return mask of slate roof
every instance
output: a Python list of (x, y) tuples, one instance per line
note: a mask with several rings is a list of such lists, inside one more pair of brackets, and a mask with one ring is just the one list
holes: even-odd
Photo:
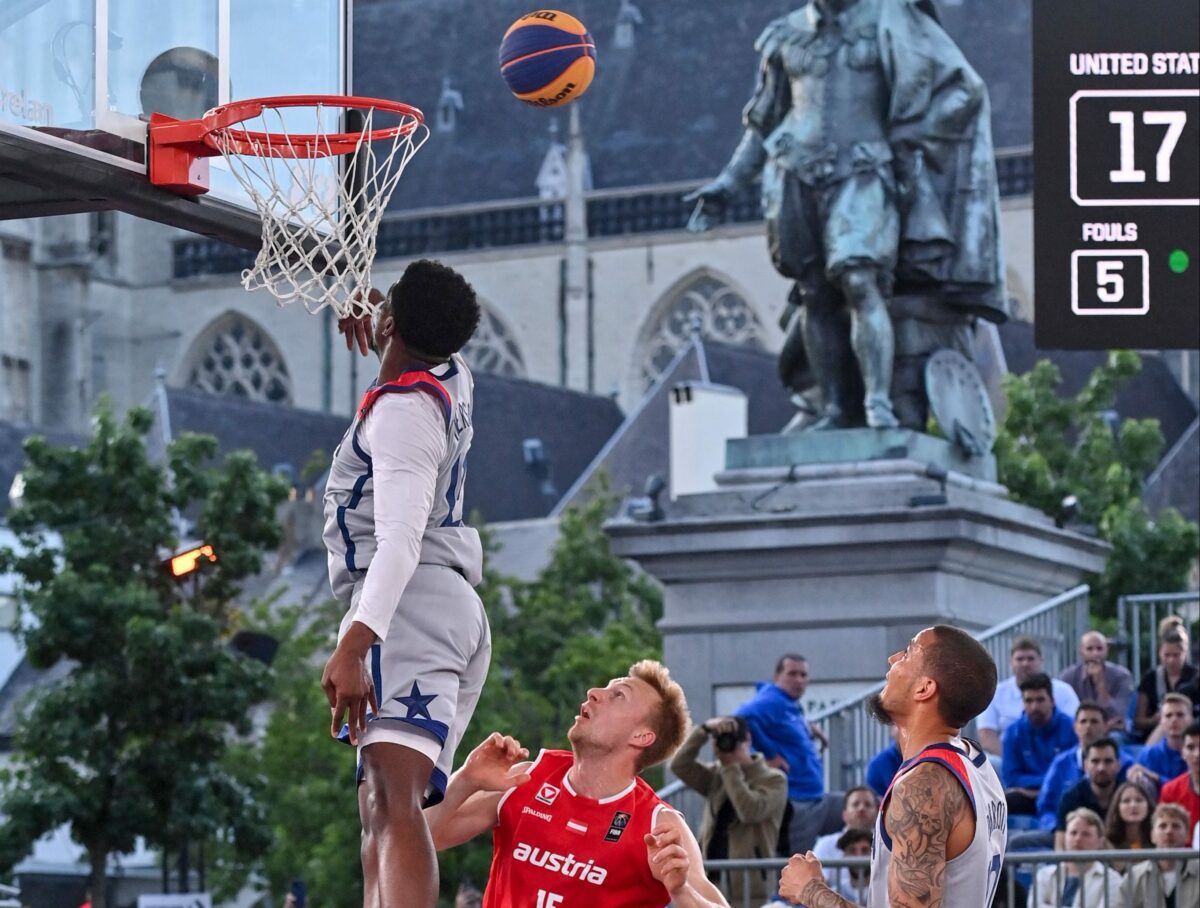
[(38, 434), (46, 436), (55, 444), (79, 444), (82, 440), (73, 434), (56, 431), (46, 431), (29, 426), (0, 421), (0, 518), (4, 517), (9, 507), (9, 492), (13, 480), (24, 462), (23, 443), (28, 436)]
[[(702, 380), (701, 351), (708, 367), (708, 381), (741, 389), (749, 396), (748, 432), (752, 435), (777, 432), (796, 412), (778, 380), (775, 354), (706, 341), (684, 349), (566, 495), (555, 506), (554, 514), (580, 499), (588, 483), (602, 466), (614, 489), (641, 495), (647, 478), (656, 474), (669, 482), (668, 409), (670, 390), (679, 383)], [(1147, 499), (1155, 509), (1173, 505), (1196, 520), (1197, 503), (1200, 498), (1197, 409), (1160, 357), (1145, 355), (1141, 373), (1129, 382), (1118, 395), (1116, 409), (1121, 418), (1158, 418), (1168, 453), (1147, 483)], [(1012, 320), (999, 329), (1009, 371), (1018, 374), (1028, 371), (1041, 358), (1050, 358), (1062, 371), (1062, 394), (1075, 394), (1107, 356), (1105, 352), (1075, 351), (1041, 351), (1034, 349), (1032, 325)]]
[(185, 431), (209, 434), (217, 437), (221, 453), (237, 450), (252, 450), (262, 468), (270, 470), (280, 465), (288, 465), (295, 480), (299, 481), (301, 471), (315, 452), (323, 451), (327, 459), (331, 456), (349, 423), (345, 416), (311, 411), (232, 397), (218, 396), (191, 389), (167, 388), (172, 435), (176, 437)]
[[(753, 90), (758, 60), (752, 44), (768, 22), (804, 4), (799, 0), (761, 0), (731, 3), (726, 0), (634, 0), (643, 18), (631, 50), (613, 46), (619, 0), (574, 0), (560, 6), (587, 24), (597, 44), (597, 75), (587, 94), (577, 102), (596, 190), (693, 180), (714, 176), (727, 160), (741, 134), (741, 111)], [(398, 210), (537, 196), (534, 181), (549, 145), (549, 121), (557, 116), (564, 136), (568, 113), (528, 107), (511, 97), (498, 72), (497, 49), (506, 27), (531, 8), (526, 0), (359, 0), (354, 6), (354, 93), (402, 100), (420, 107), (433, 124), (445, 77), (464, 99), (454, 132), (435, 132), (410, 165), (391, 206)], [(941, 0), (942, 22), (990, 86), (996, 147), (1024, 146), (1031, 142), (1031, 59), (1030, 0)]]
[(7, 750), (19, 716), (19, 712), (26, 695), (34, 690), (59, 681), (66, 677), (72, 669), (72, 664), (66, 661), (60, 662), (50, 669), (44, 670), (35, 668), (23, 657), (7, 680), (0, 687), (0, 752)]
[(796, 412), (777, 377), (776, 354), (708, 341), (694, 341), (682, 349), (588, 468), (555, 506), (555, 514), (584, 497), (589, 483), (603, 469), (613, 490), (641, 495), (648, 477), (657, 474), (669, 484), (669, 405), (671, 390), (681, 383), (702, 381), (737, 388), (748, 396), (748, 432), (752, 435), (778, 432)]
[[(613, 399), (514, 378), (476, 372), (474, 421), (475, 435), (469, 457), (465, 507), (469, 511), (478, 510), (490, 523), (546, 516), (564, 490), (572, 484), (622, 422), (623, 414)], [(543, 480), (526, 466), (523, 445), (525, 439), (540, 439), (548, 468), (546, 479), (554, 487), (543, 492)]]
[[(1116, 410), (1124, 418), (1157, 418), (1168, 450), (1179, 440), (1197, 416), (1197, 407), (1183, 390), (1162, 359), (1153, 355), (1142, 355), (1142, 371), (1127, 383), (1117, 396)], [(1050, 358), (1062, 373), (1061, 394), (1073, 395), (1083, 387), (1095, 369), (1106, 361), (1108, 353), (1104, 351), (1037, 350), (1034, 346), (1033, 327), (1030, 323), (1011, 320), (998, 328), (1009, 371), (1016, 374), (1027, 372), (1041, 359)]]
[(1194, 421), (1167, 453), (1148, 479), (1145, 487), (1144, 500), (1151, 510), (1156, 512), (1168, 507), (1174, 507), (1192, 521), (1200, 520), (1200, 418)]
[[(489, 522), (515, 520), (545, 516), (561, 493), (585, 467), (623, 419), (613, 399), (534, 382), (479, 372), (475, 373), (474, 438), (464, 502), (467, 512), (478, 511)], [(221, 450), (251, 449), (264, 468), (288, 463), (298, 481), (301, 469), (318, 450), (330, 457), (348, 426), (348, 417), (210, 395), (192, 390), (168, 389), (173, 434), (186, 430), (213, 434), (219, 439)], [(526, 466), (523, 445), (525, 439), (541, 439), (546, 467), (545, 477)], [(542, 493), (545, 480), (554, 486), (553, 494)]]

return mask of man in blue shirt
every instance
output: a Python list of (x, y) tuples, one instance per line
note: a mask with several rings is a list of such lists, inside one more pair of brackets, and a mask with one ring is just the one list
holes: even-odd
[(787, 826), (788, 838), (786, 854), (809, 851), (822, 831), (829, 812), (826, 804), (823, 761), (813, 741), (814, 734), (824, 742), (819, 730), (809, 724), (799, 703), (807, 687), (809, 676), (807, 660), (798, 654), (786, 654), (778, 660), (772, 682), (759, 684), (756, 696), (736, 709), (735, 714), (746, 719), (754, 748), (763, 754), (766, 763), (784, 771), (788, 778), (788, 793), (792, 814)]
[(1182, 756), (1183, 733), (1192, 720), (1191, 701), (1186, 695), (1173, 691), (1163, 697), (1160, 709), (1160, 727), (1164, 734), (1157, 743), (1144, 748), (1128, 774), (1130, 779), (1150, 786), (1156, 793), (1162, 784), (1187, 771), (1187, 766)]
[(876, 794), (879, 798), (883, 798), (903, 760), (903, 756), (894, 735), (893, 726), (893, 738), (888, 746), (877, 754), (870, 760), (866, 772), (866, 783)]
[(1003, 737), (1003, 759), (1002, 776), (1006, 791), (1009, 814), (1036, 815), (1036, 800), (1047, 772), (1056, 755), (1075, 747), (1077, 739), (1070, 716), (1055, 708), (1051, 678), (1043, 673), (1035, 673), (1019, 683), (1023, 704), (1023, 715), (1005, 730)]
[[(1105, 736), (1107, 721), (1105, 708), (1098, 703), (1084, 700), (1076, 710), (1074, 730), (1079, 746), (1063, 752), (1054, 758), (1047, 772), (1037, 799), (1037, 812), (1041, 830), (1053, 831), (1056, 822), (1058, 804), (1066, 790), (1078, 783), (1084, 776), (1083, 756), (1086, 745)], [(1127, 756), (1120, 754), (1120, 770), (1116, 779), (1117, 785), (1124, 781), (1126, 771), (1131, 761)], [(1046, 842), (1046, 847), (1052, 847), (1052, 838)]]

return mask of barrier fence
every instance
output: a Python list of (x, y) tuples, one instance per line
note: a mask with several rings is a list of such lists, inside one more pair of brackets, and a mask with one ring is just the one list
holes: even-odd
[[(1160, 621), (1171, 615), (1176, 615), (1183, 619), (1190, 634), (1200, 619), (1200, 595), (1194, 591), (1165, 594), (1141, 594), (1118, 597), (1118, 632), (1114, 647), (1122, 654), (1136, 685), (1144, 671), (1157, 667), (1158, 661), (1157, 635)], [(1191, 656), (1195, 660), (1200, 634), (1193, 633)]]
[[(1054, 676), (1075, 661), (1078, 639), (1089, 626), (1088, 596), (1090, 588), (1084, 583), (986, 630), (977, 636), (995, 661), (1001, 678), (1008, 677), (1009, 651), (1014, 640), (1022, 635), (1036, 638), (1042, 647), (1045, 670)], [(809, 720), (821, 728), (830, 743), (825, 755), (826, 791), (842, 791), (863, 783), (867, 766), (873, 756), (890, 744), (890, 731), (870, 714), (867, 705), (870, 697), (882, 689), (882, 681), (850, 698), (813, 713)], [(661, 788), (658, 795), (676, 806), (686, 787), (678, 779)]]
[[(1009, 852), (1004, 859), (1006, 873), (992, 905), (1013, 908), (1048, 904), (1041, 899), (1045, 885), (1052, 885), (1060, 894), (1071, 870), (1066, 865), (1076, 863), (1098, 863), (1106, 870), (1124, 874), (1135, 864), (1150, 861), (1155, 888), (1162, 876), (1158, 861), (1177, 861), (1177, 871), (1183, 862), (1193, 862), (1192, 872), (1200, 872), (1200, 862), (1194, 849), (1162, 849), (1158, 850), (1106, 850), (1063, 852), (1047, 851)], [(728, 875), (741, 871), (759, 871), (767, 874), (772, 883), (767, 887), (771, 891), (787, 861), (776, 858), (755, 860), (723, 860), (705, 862), (706, 872), (717, 875), (715, 879), (729, 900), (732, 908), (760, 908), (761, 901), (750, 896), (751, 874), (741, 873), (741, 892), (730, 892), (727, 886)], [(1112, 896), (1108, 887), (1104, 887), (1100, 899), (1080, 888), (1074, 908), (1157, 908), (1153, 905), (1136, 904)], [(823, 867), (848, 872), (869, 870), (870, 858), (840, 858), (822, 862)], [(1050, 881), (1039, 879), (1038, 869), (1054, 866), (1055, 871)], [(1196, 908), (1192, 905), (1176, 904), (1176, 908)], [(860, 904), (866, 905), (864, 886)], [(1059, 899), (1055, 895), (1048, 903), (1057, 904)]]
[[(1074, 662), (1078, 640), (1089, 624), (1088, 601), (1089, 586), (1080, 585), (976, 635), (996, 663), (1001, 678), (1008, 676), (1009, 650), (1018, 637), (1027, 636), (1038, 640), (1042, 648), (1045, 671), (1054, 676)], [(870, 759), (890, 744), (890, 731), (870, 714), (868, 704), (870, 697), (882, 689), (882, 681), (850, 699), (816, 712), (809, 719), (825, 733), (829, 743), (826, 759), (827, 791), (842, 791), (862, 783)]]

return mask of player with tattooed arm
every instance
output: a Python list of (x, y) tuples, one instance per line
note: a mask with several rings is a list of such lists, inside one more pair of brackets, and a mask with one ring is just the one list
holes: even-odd
[[(963, 630), (940, 624), (919, 632), (902, 652), (891, 655), (883, 689), (870, 700), (870, 709), (881, 722), (895, 725), (904, 759), (881, 804), (873, 845), (869, 908), (989, 908), (999, 880), (1006, 844), (1007, 813), (1004, 789), (978, 743), (960, 736), (958, 731), (986, 708), (994, 695), (997, 679), (996, 665), (982, 646)], [(810, 908), (854, 908), (825, 884), (820, 863), (811, 853), (793, 855), (781, 876), (780, 895)]]

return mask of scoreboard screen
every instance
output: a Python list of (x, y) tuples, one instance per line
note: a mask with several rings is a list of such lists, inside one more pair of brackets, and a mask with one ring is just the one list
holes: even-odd
[(1165, 349), (1200, 348), (1200, 0), (1033, 0), (1035, 341), (1040, 348), (1104, 349), (1118, 347)]

